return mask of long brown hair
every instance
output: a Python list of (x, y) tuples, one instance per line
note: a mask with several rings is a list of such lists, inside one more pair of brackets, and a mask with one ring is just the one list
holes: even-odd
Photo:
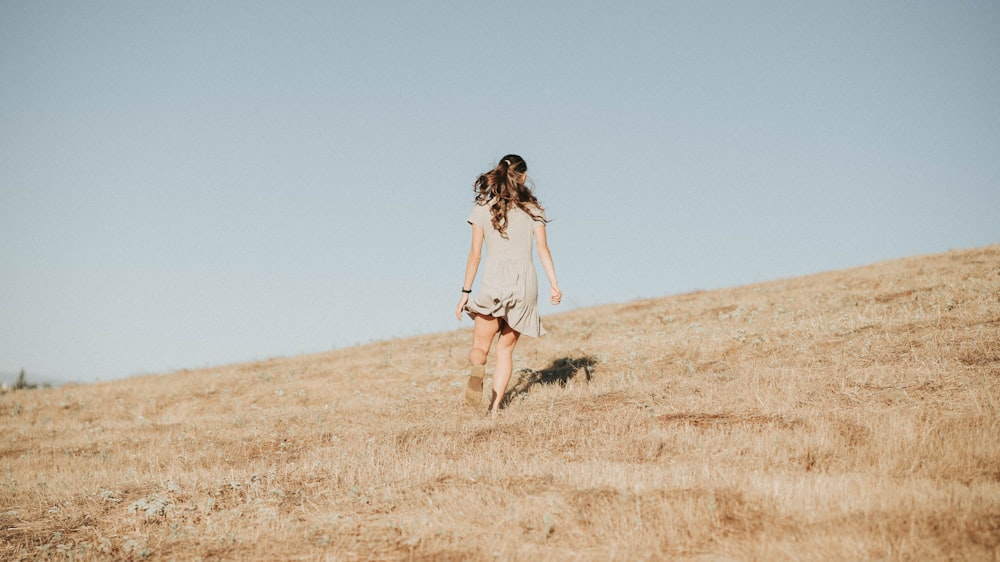
[(484, 205), (493, 200), (490, 208), (492, 226), (506, 239), (507, 213), (516, 206), (536, 220), (547, 222), (541, 214), (544, 210), (528, 186), (521, 179), (527, 171), (527, 164), (520, 155), (510, 154), (503, 157), (494, 169), (480, 175), (474, 183), (475, 203)]

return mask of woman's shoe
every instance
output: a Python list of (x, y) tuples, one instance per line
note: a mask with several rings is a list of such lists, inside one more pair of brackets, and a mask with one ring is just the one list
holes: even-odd
[(465, 395), (466, 401), (470, 406), (477, 407), (481, 404), (482, 400), (483, 379), (484, 377), (485, 367), (481, 365), (476, 365), (471, 367), (470, 374)]

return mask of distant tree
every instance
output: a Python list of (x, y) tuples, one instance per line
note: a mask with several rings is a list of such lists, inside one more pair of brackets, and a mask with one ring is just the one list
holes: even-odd
[(13, 388), (16, 390), (23, 389), (33, 389), (37, 388), (37, 384), (29, 384), (26, 380), (26, 376), (23, 367), (20, 372), (16, 382)]

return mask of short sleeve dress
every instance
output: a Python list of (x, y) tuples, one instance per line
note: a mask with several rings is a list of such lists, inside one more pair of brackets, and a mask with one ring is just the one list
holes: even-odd
[(536, 213), (541, 220), (534, 218), (516, 206), (509, 211), (505, 238), (493, 227), (490, 212), (492, 200), (482, 204), (477, 203), (472, 210), (467, 222), (483, 227), (485, 235), (485, 261), (479, 293), (466, 304), (465, 311), (474, 319), (474, 313), (501, 318), (515, 331), (531, 337), (537, 337), (545, 333), (537, 310), (538, 288), (536, 273), (533, 261), (532, 239), (535, 228), (544, 224), (544, 214), (540, 210)]

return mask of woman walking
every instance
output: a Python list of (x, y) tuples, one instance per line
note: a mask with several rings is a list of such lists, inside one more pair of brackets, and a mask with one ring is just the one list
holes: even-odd
[[(494, 338), (498, 334), (492, 397), (489, 410), (492, 415), (496, 415), (512, 373), (512, 357), (514, 348), (521, 334), (536, 338), (544, 333), (537, 310), (537, 279), (532, 257), (532, 237), (550, 285), (550, 302), (555, 305), (560, 303), (562, 297), (546, 238), (544, 210), (526, 183), (528, 166), (520, 156), (512, 154), (502, 158), (495, 168), (480, 175), (474, 183), (475, 203), (468, 220), (472, 227), (472, 244), (468, 259), (462, 292), (455, 315), (460, 321), (464, 310), (474, 321), (473, 340), (469, 358), (471, 365), (465, 400), (474, 407), (482, 403), (482, 386), (486, 361)], [(484, 240), (486, 253), (483, 277), (478, 295), (470, 300), (471, 288), (480, 264)]]

